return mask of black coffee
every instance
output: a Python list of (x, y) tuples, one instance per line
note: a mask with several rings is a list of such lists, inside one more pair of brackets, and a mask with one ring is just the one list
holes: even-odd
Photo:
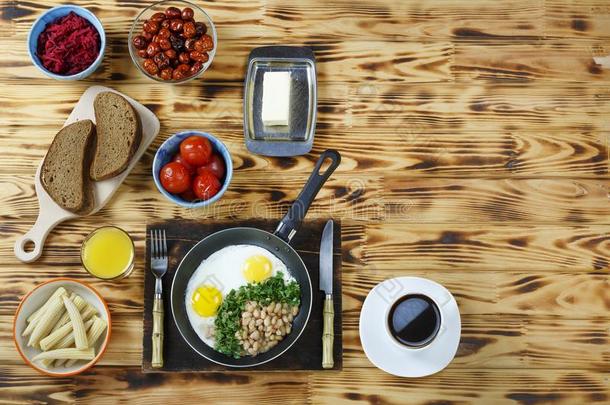
[(425, 295), (417, 294), (411, 294), (402, 297), (394, 303), (390, 310), (388, 317), (388, 323), (389, 329), (393, 337), (402, 344), (412, 347), (421, 347), (426, 345), (432, 341), (439, 331), (441, 322), (440, 312), (434, 301)]

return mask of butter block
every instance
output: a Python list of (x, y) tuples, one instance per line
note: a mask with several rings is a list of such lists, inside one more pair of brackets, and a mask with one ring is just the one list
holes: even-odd
[(265, 72), (263, 78), (262, 116), (262, 121), (265, 126), (285, 126), (289, 125), (290, 95), (290, 72)]

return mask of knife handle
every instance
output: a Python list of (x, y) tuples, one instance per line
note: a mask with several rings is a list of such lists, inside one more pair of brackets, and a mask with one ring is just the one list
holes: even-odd
[(334, 364), (333, 355), (334, 331), (334, 308), (332, 295), (327, 294), (324, 302), (323, 315), (323, 334), (322, 338), (323, 348), (322, 366), (324, 369), (333, 368)]
[(159, 368), (163, 367), (163, 341), (164, 339), (163, 322), (164, 315), (163, 300), (160, 296), (155, 295), (153, 307), (153, 321), (152, 344), (152, 359), (151, 363), (153, 368)]

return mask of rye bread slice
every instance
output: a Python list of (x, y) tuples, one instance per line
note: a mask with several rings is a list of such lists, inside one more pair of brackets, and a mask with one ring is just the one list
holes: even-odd
[(118, 175), (126, 169), (140, 144), (141, 138), (141, 126), (138, 115), (132, 106), (124, 97), (112, 92), (104, 92), (97, 95), (94, 101), (94, 107), (97, 131), (97, 140), (95, 153), (90, 171), (91, 178), (96, 181), (107, 179)]
[(89, 171), (95, 140), (95, 126), (91, 120), (81, 120), (66, 126), (57, 133), (44, 159), (40, 175), (40, 180), (43, 187), (56, 203), (68, 211), (82, 215), (89, 213), (94, 207), (94, 198), (93, 187), (89, 178)]

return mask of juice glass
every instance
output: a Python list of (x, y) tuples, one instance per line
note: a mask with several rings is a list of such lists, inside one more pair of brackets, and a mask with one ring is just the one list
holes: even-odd
[(134, 267), (135, 247), (132, 239), (127, 232), (115, 226), (105, 226), (95, 230), (88, 235), (83, 242), (81, 248), (81, 261), (84, 268), (93, 276), (105, 280), (118, 280), (126, 277), (130, 274)]

